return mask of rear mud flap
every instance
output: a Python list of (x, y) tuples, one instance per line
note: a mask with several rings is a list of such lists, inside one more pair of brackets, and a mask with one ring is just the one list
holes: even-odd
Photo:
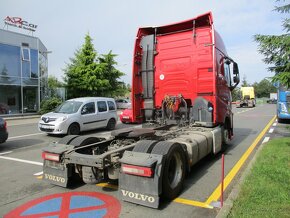
[(163, 155), (151, 154), (128, 151), (125, 151), (124, 155), (120, 161), (123, 164), (133, 165), (137, 166), (146, 167), (151, 167), (154, 171), (153, 177), (146, 177), (126, 174), (121, 171), (119, 177), (119, 192), (122, 200), (146, 206), (154, 208), (159, 208), (159, 203), (160, 195), (162, 191), (162, 178), (163, 164), (165, 159)]
[(57, 185), (63, 187), (68, 187), (69, 182), (69, 178), (71, 177), (72, 172), (72, 167), (69, 167), (69, 168), (63, 165), (59, 164), (59, 166), (54, 168), (47, 166), (49, 161), (44, 161), (43, 170), (43, 180), (48, 181), (49, 183)]

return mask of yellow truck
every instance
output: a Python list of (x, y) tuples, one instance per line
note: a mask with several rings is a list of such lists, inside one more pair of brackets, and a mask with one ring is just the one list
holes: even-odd
[(255, 97), (254, 87), (241, 87), (241, 98), (236, 103), (236, 107), (255, 107), (256, 102)]

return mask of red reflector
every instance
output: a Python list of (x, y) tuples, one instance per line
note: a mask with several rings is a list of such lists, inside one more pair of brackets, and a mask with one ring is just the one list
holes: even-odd
[(152, 169), (147, 167), (143, 167), (131, 165), (127, 165), (123, 164), (122, 167), (122, 172), (127, 173), (125, 174), (129, 174), (136, 175), (146, 177), (151, 177), (153, 175), (153, 171)]
[(60, 158), (58, 154), (49, 153), (43, 152), (42, 153), (42, 158), (46, 160), (49, 160), (59, 162), (60, 160)]

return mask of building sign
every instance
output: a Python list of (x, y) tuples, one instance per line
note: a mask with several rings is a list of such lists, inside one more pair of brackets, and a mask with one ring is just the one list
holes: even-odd
[(37, 25), (31, 23), (26, 21), (19, 17), (12, 17), (8, 16), (4, 19), (5, 25), (7, 25), (12, 26), (20, 28), (34, 32), (36, 30), (37, 26)]

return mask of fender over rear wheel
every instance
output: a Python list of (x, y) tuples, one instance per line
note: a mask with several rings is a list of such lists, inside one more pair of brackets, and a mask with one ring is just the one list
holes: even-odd
[(68, 144), (77, 137), (79, 136), (77, 135), (68, 135), (64, 137), (58, 141), (58, 144)]
[(136, 146), (133, 149), (134, 152), (146, 153), (150, 153), (152, 151), (153, 147), (158, 141), (147, 140), (143, 140), (138, 142), (137, 142)]
[(162, 196), (168, 199), (173, 199), (177, 197), (182, 190), (183, 184), (185, 178), (186, 170), (186, 158), (185, 151), (179, 143), (167, 142), (159, 142), (153, 149), (151, 153), (156, 154), (166, 155), (165, 163), (163, 167), (162, 180)]

